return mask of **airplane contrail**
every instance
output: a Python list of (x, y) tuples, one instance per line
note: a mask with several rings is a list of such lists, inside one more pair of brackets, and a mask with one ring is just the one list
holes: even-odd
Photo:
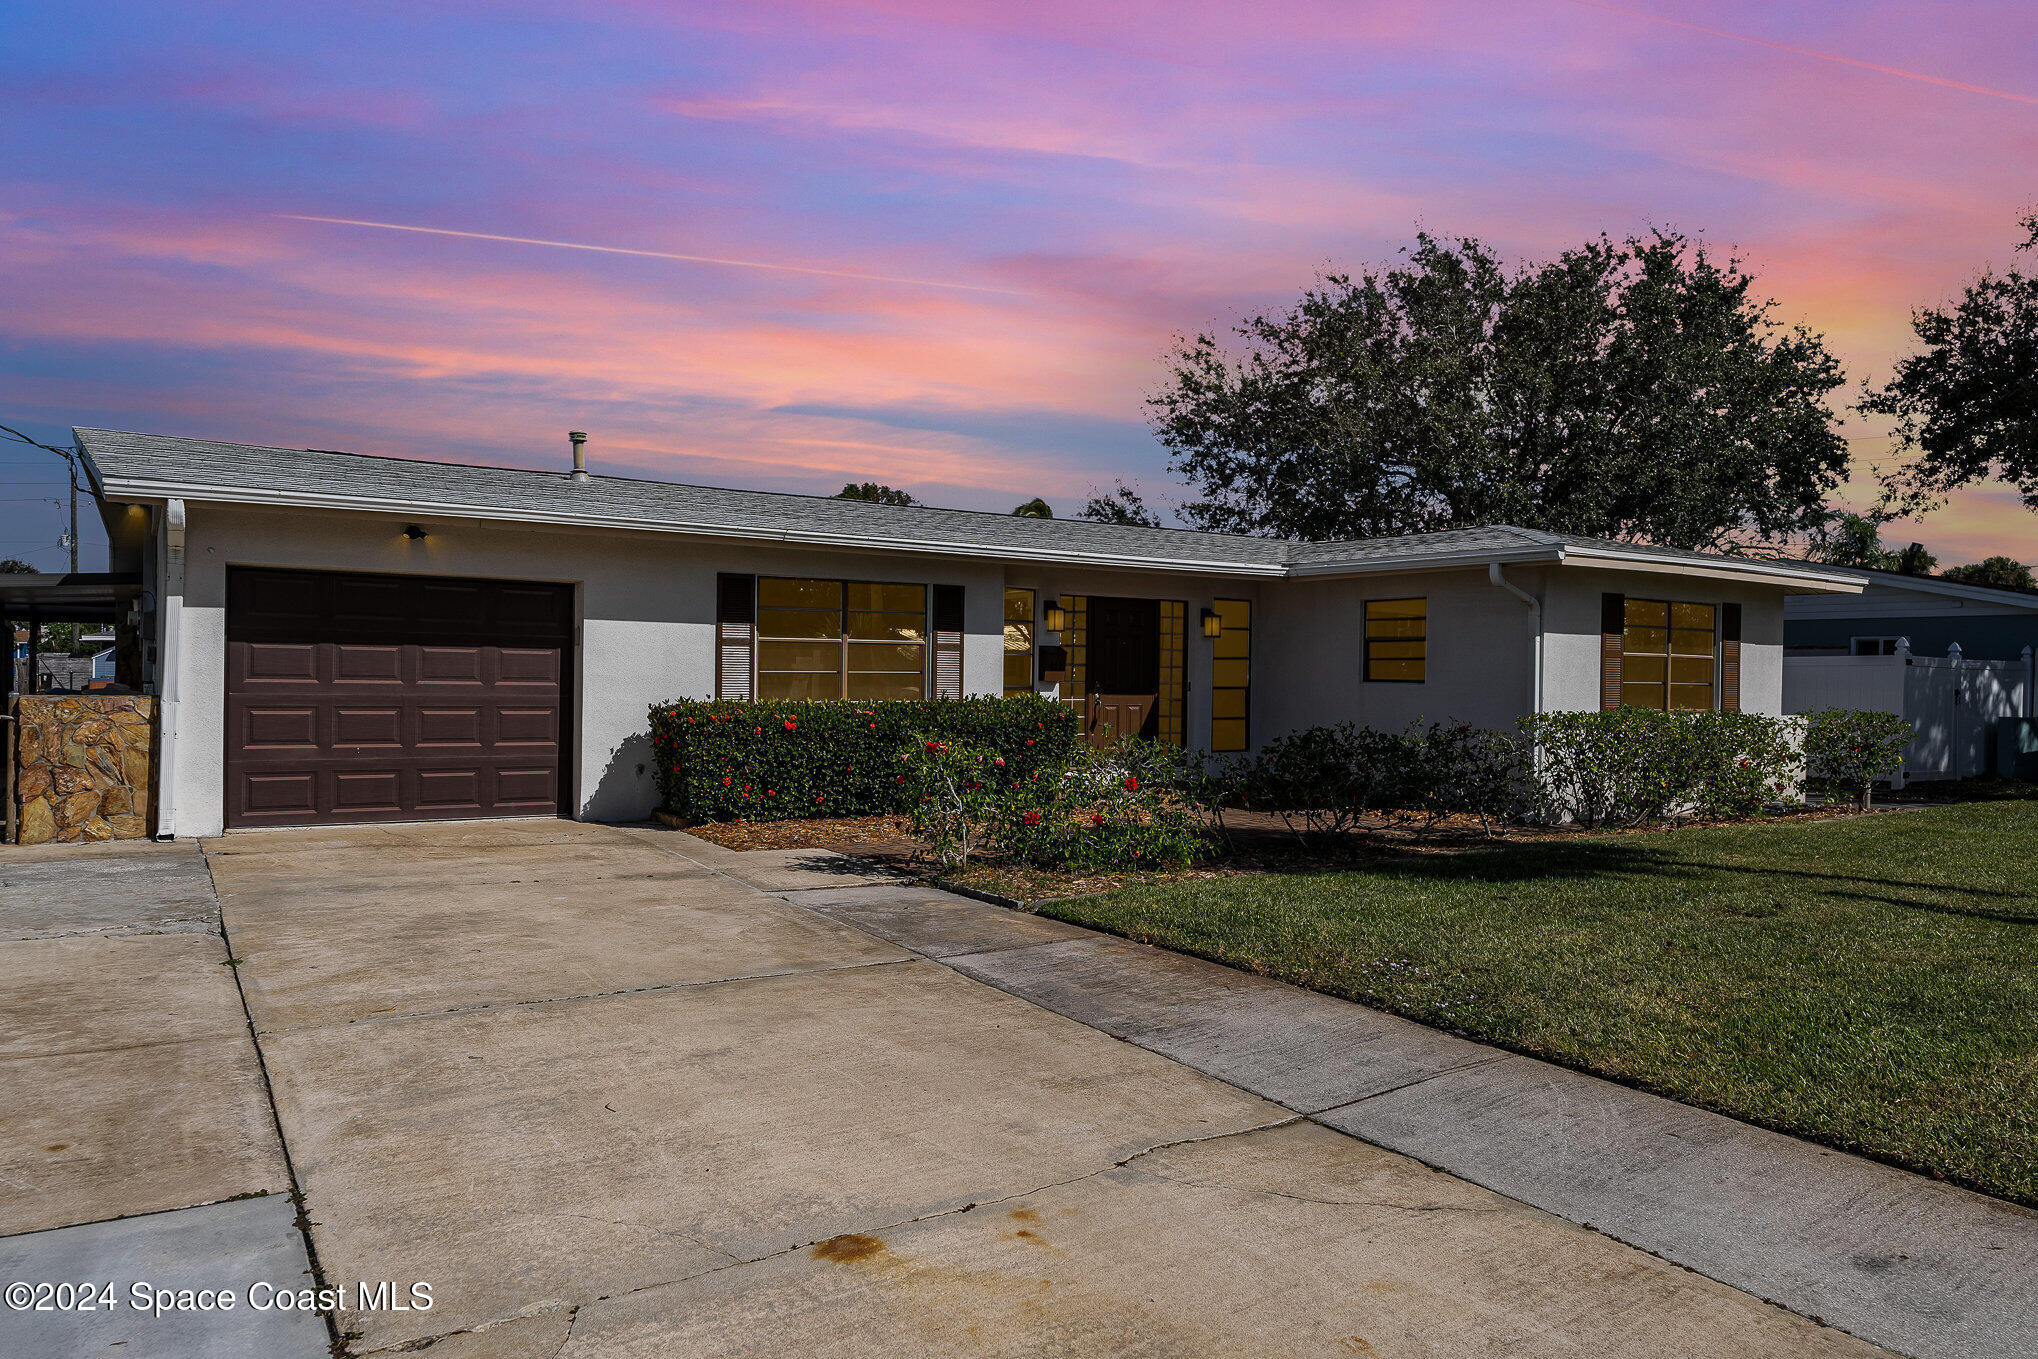
[(1979, 86), (1827, 52), (1792, 45), (1750, 35), (1620, 7), (1595, 0), (1567, 0), (1572, 4), (1605, 12), (1765, 47), (1811, 58), (1934, 85), (1949, 89), (2038, 106), (2038, 97)]
[(280, 219), (368, 228), (686, 262), (714, 266), (752, 269), (957, 291), (1016, 296), (1025, 295), (1018, 290), (945, 281), (648, 250), (355, 219), (278, 213), (271, 215)]

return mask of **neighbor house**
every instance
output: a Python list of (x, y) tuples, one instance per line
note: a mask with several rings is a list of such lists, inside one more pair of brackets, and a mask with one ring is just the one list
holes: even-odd
[(1944, 657), (1956, 643), (1964, 658), (2009, 661), (2023, 659), (2027, 648), (2038, 647), (2038, 593), (1998, 589), (1891, 572), (1844, 568), (1865, 587), (1855, 594), (1794, 597), (1786, 602), (1786, 649), (1797, 655), (1890, 655), (1904, 639), (1914, 655)]
[(639, 819), (656, 804), (645, 711), (675, 697), (884, 699), (1036, 692), (1081, 704), (1087, 718), (1200, 749), (1235, 752), (1308, 724), (1345, 721), (1395, 728), (1420, 718), (1506, 727), (1526, 712), (1622, 705), (1780, 712), (1785, 597), (1860, 591), (1859, 577), (1797, 562), (1733, 559), (1500, 526), (1342, 543), (1309, 543), (936, 509), (545, 472), (78, 429), (75, 436), (108, 527), (115, 583), (137, 588), (142, 682), (161, 702), (158, 834), (211, 834), (225, 827), (526, 814)]

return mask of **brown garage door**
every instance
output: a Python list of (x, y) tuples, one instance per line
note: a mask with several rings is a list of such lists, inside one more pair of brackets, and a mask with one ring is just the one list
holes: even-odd
[(240, 827), (549, 814), (562, 810), (562, 752), (572, 614), (570, 586), (541, 583), (232, 568), (227, 577), (226, 825)]

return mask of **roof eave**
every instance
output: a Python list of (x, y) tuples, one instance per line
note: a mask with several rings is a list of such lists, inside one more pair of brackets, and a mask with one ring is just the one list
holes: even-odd
[(1624, 569), (1742, 580), (1783, 586), (1787, 593), (1859, 594), (1865, 583), (1841, 573), (1817, 568), (1798, 567), (1767, 559), (1710, 558), (1693, 561), (1572, 544), (1565, 548), (1565, 564), (1574, 566), (1615, 565)]
[[(2038, 595), (1942, 580), (1937, 578), (1910, 576), (1903, 573), (1878, 571), (1863, 568), (1858, 570), (1863, 586), (1874, 584), (1896, 589), (1971, 600), (1983, 603), (2038, 610)], [(1856, 568), (1840, 568), (1850, 575), (1855, 575)]]
[(250, 489), (114, 478), (101, 483), (105, 499), (157, 501), (179, 499), (199, 503), (338, 510), (400, 516), (439, 516), (571, 528), (592, 528), (790, 544), (822, 548), (902, 551), (926, 554), (1197, 574), (1279, 578), (1288, 570), (1283, 564), (1159, 558), (1129, 554), (1007, 546), (979, 546), (877, 535), (857, 535), (787, 529), (774, 530), (680, 521), (652, 521), (630, 516), (546, 512), (420, 500), (397, 502), (375, 497)]
[(1494, 562), (1511, 563), (1562, 563), (1566, 548), (1542, 545), (1524, 547), (1455, 551), (1415, 557), (1399, 557), (1380, 560), (1291, 564), (1284, 573), (1293, 579), (1331, 579), (1360, 576), (1484, 566)]

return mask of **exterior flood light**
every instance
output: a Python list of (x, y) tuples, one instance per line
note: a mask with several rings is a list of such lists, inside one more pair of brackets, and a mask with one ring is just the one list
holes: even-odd
[(1221, 635), (1221, 619), (1216, 611), (1209, 608), (1203, 608), (1200, 614), (1200, 618), (1202, 634), (1207, 638), (1215, 639)]
[(427, 532), (421, 525), (411, 524), (405, 528), (404, 535), (413, 542), (423, 540), (428, 536)]
[(1045, 606), (1043, 620), (1046, 630), (1058, 633), (1064, 631), (1067, 625), (1067, 611), (1058, 603), (1050, 603)]

